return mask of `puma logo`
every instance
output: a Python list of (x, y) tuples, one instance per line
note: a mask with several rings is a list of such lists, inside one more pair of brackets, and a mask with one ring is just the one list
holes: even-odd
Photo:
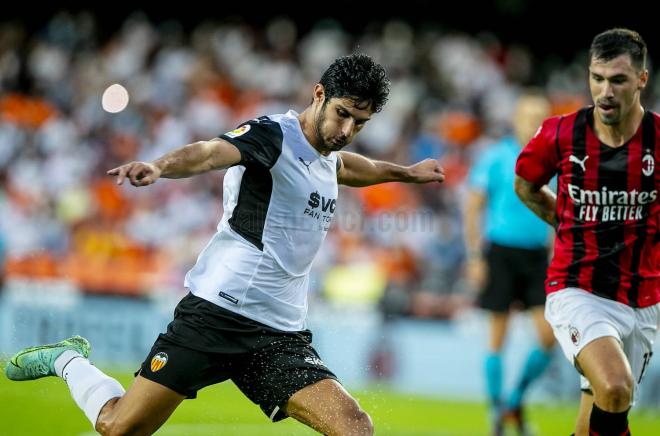
[(585, 156), (583, 160), (578, 159), (575, 155), (570, 155), (569, 158), (569, 162), (575, 163), (579, 165), (583, 169), (581, 170), (586, 171), (586, 169), (585, 165), (586, 161), (589, 157), (590, 156)]
[(309, 163), (304, 160), (300, 157), (298, 157), (298, 159), (307, 169), (309, 174), (310, 173), (311, 175), (311, 171), (309, 167), (313, 162), (314, 161), (309, 161)]

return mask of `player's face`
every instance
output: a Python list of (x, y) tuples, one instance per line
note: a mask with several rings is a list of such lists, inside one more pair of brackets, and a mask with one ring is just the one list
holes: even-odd
[(626, 120), (634, 106), (640, 104), (639, 99), (641, 89), (645, 87), (649, 73), (645, 70), (638, 70), (634, 66), (628, 53), (607, 61), (592, 58), (589, 69), (590, 73), (589, 80), (590, 88), (596, 111), (601, 122), (606, 125), (617, 125)]
[(317, 139), (317, 143), (319, 143), (321, 148), (321, 153), (327, 154), (333, 151), (338, 151), (350, 143), (370, 118), (372, 114), (370, 102), (356, 102), (348, 98), (330, 98), (320, 110), (315, 122)]

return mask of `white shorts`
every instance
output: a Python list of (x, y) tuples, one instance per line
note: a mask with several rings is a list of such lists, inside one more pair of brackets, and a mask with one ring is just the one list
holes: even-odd
[[(596, 339), (609, 336), (615, 337), (621, 344), (630, 364), (635, 382), (635, 386), (639, 384), (652, 356), (653, 344), (660, 321), (660, 303), (653, 306), (642, 308), (633, 308), (618, 302), (597, 296), (578, 288), (567, 288), (548, 295), (545, 308), (545, 318), (549, 322), (566, 358), (576, 367), (576, 357), (585, 346)], [(590, 391), (591, 385), (585, 377), (581, 375), (581, 389)]]

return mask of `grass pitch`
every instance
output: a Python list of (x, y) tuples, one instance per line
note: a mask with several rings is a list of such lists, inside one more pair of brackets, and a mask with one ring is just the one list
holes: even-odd
[[(426, 398), (396, 393), (383, 388), (376, 387), (363, 391), (351, 391), (374, 420), (377, 435), (408, 436), (478, 436), (488, 435), (488, 411), (484, 404)], [(273, 425), (259, 409), (244, 397), (230, 381), (200, 391), (196, 400), (185, 400), (170, 419), (156, 434), (162, 436), (238, 435), (242, 436), (295, 435), (312, 435), (316, 433), (290, 418)], [(53, 435), (80, 436), (95, 435), (90, 424), (71, 399), (66, 385), (55, 377), (27, 382), (10, 382), (2, 374), (0, 380), (0, 434), (7, 436), (48, 436)], [(536, 436), (568, 436), (572, 431), (577, 405), (573, 404), (552, 405), (538, 404), (529, 407), (528, 416)], [(660, 435), (660, 412), (648, 410), (638, 410), (631, 415), (631, 431), (636, 436)], [(129, 372), (112, 373), (125, 387), (131, 383), (132, 376)]]

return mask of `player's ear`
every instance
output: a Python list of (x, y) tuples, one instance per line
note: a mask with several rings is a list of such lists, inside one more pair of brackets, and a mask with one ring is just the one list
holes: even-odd
[(313, 98), (315, 103), (320, 104), (322, 104), (325, 98), (325, 91), (323, 85), (319, 83), (317, 83), (314, 88)]
[(648, 80), (649, 74), (647, 69), (645, 69), (641, 72), (638, 84), (638, 89), (641, 90), (645, 88), (648, 82)]

